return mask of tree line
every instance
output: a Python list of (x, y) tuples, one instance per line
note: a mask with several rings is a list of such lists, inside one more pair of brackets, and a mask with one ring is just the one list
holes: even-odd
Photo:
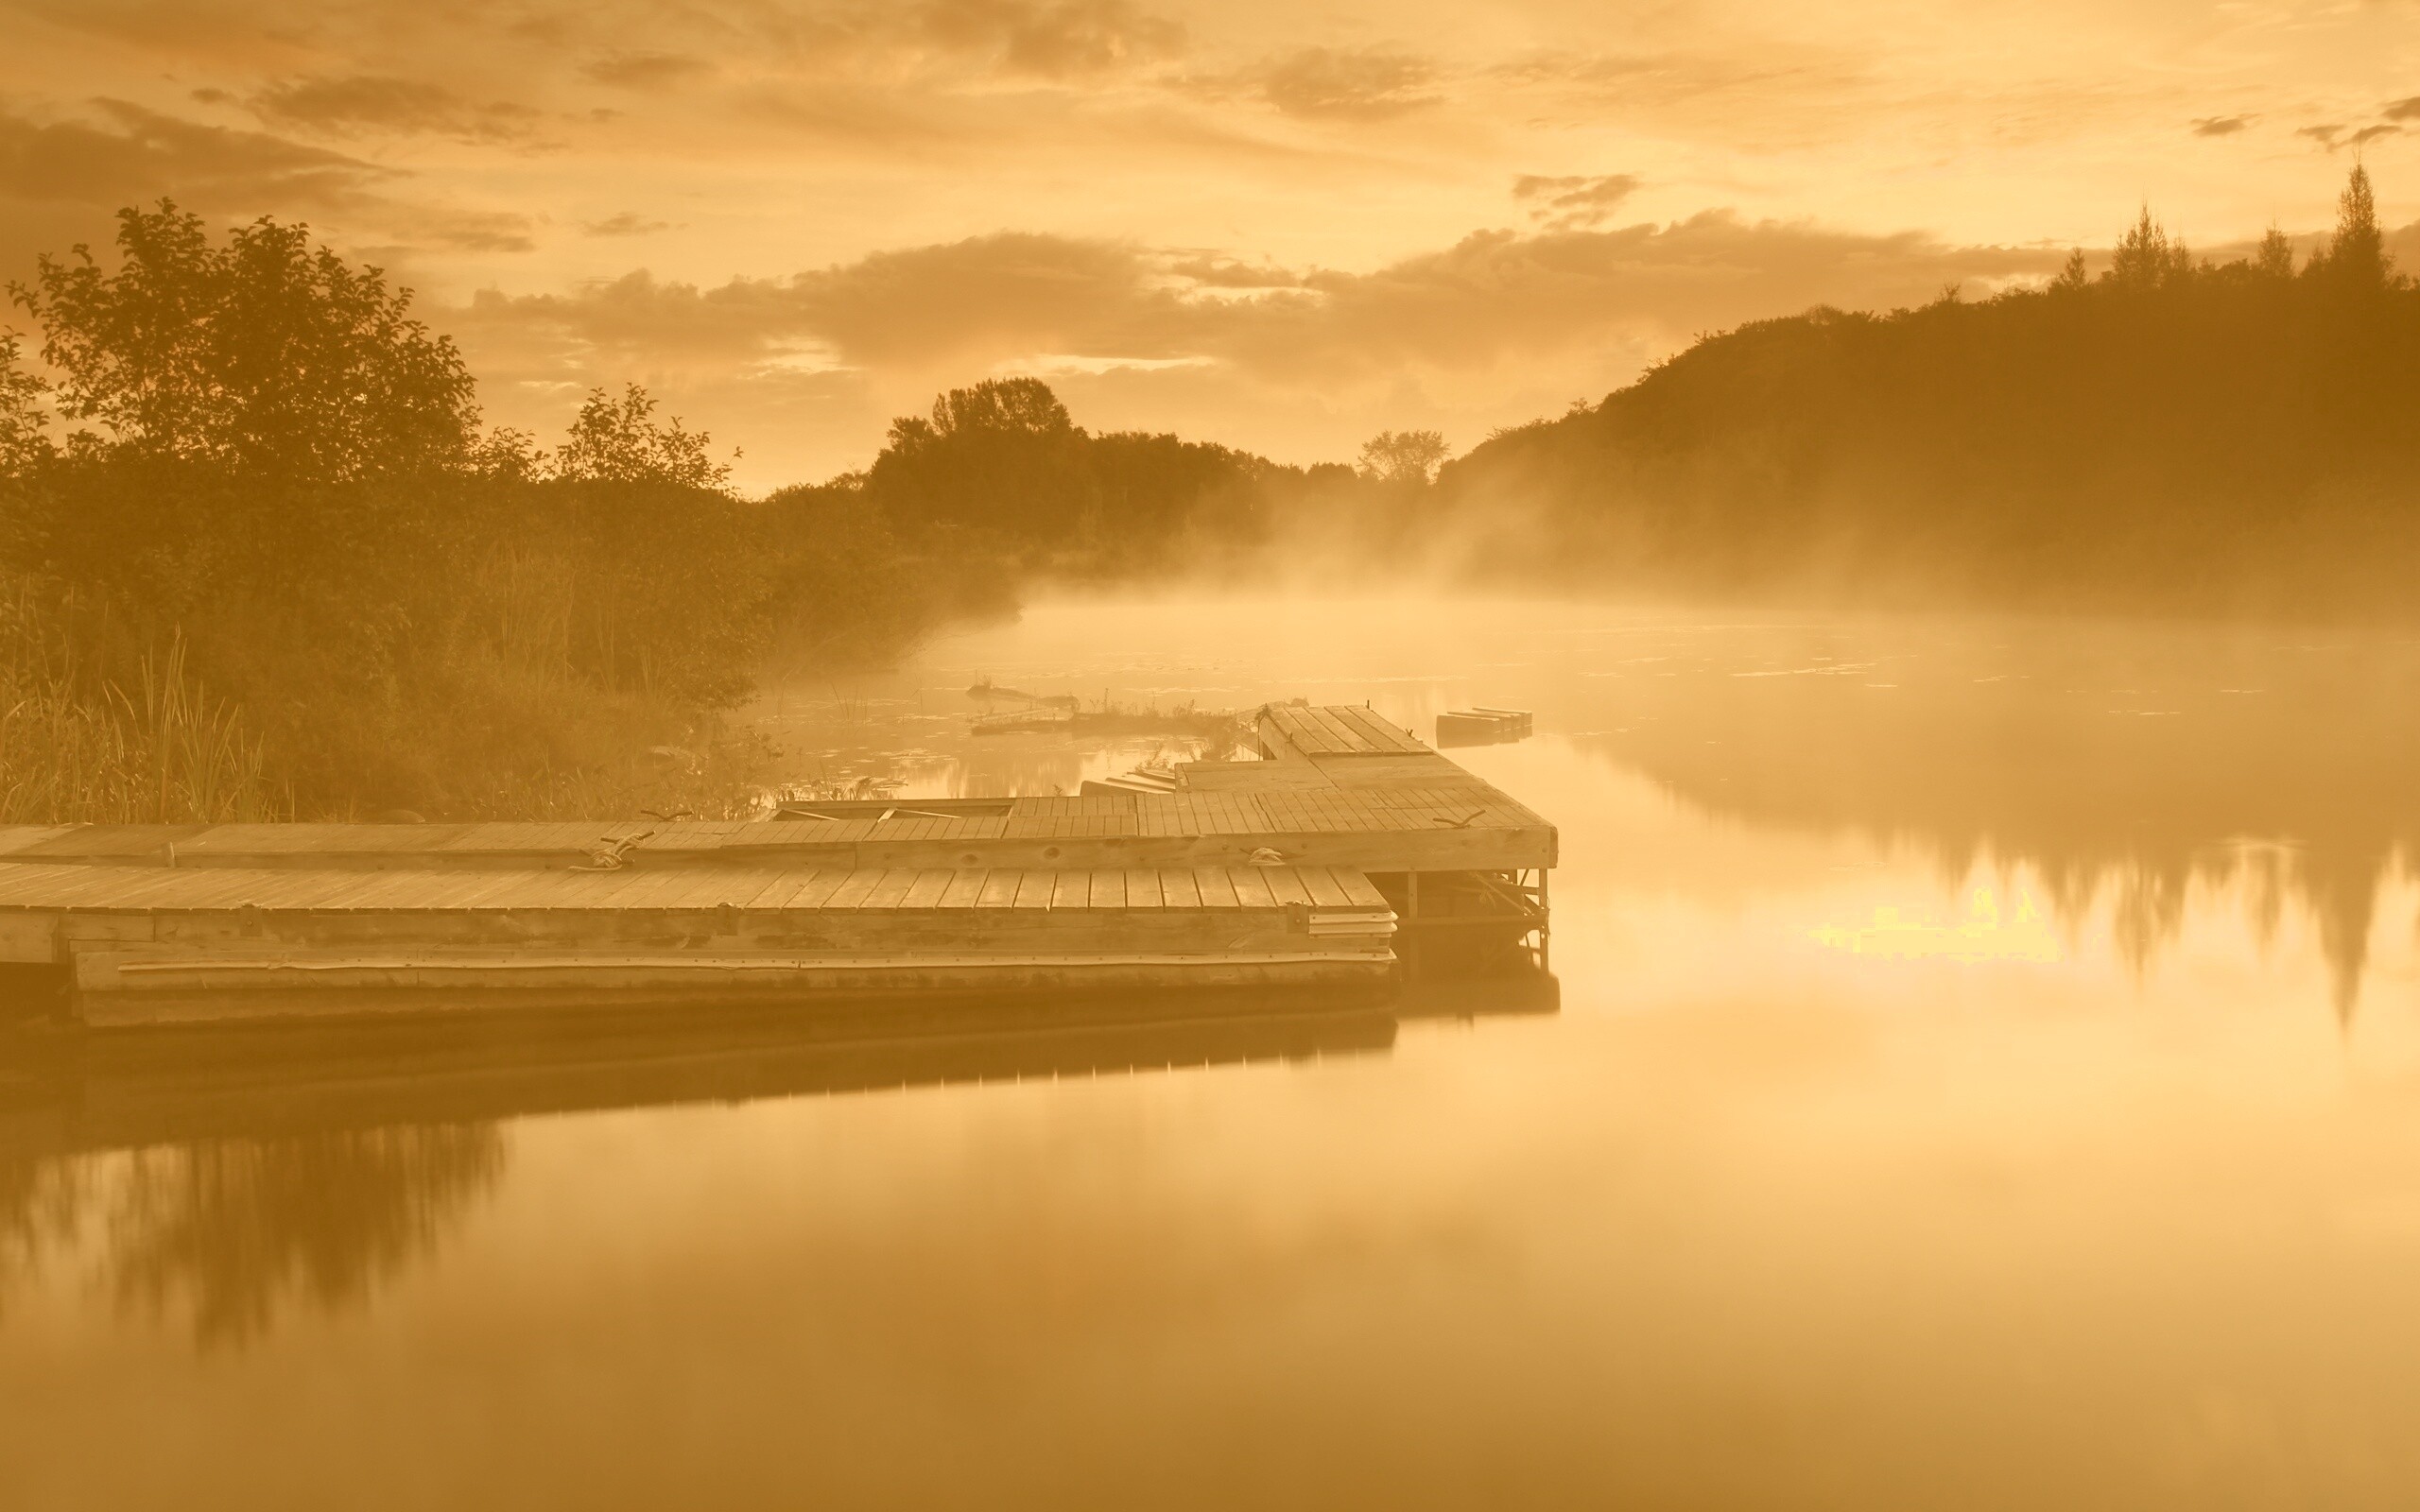
[(1495, 521), (1489, 532), (1466, 534), (1471, 569), (1586, 586), (2094, 610), (2410, 615), (2420, 535), (2420, 290), (2388, 258), (2367, 172), (2357, 166), (2343, 191), (2335, 232), (2299, 266), (2290, 239), (2273, 229), (2251, 255), (2220, 263), (2195, 256), (2145, 211), (2096, 275), (2080, 250), (2048, 285), (1879, 314), (1821, 308), (1705, 338), (1599, 404), (1497, 436), (1444, 469), (1423, 507), (1436, 523)]

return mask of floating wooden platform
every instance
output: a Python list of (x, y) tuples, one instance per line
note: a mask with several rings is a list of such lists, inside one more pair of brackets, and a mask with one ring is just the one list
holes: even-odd
[(1437, 744), (1443, 748), (1512, 742), (1527, 739), (1533, 731), (1533, 718), (1530, 712), (1479, 707), (1440, 713), (1436, 720)]
[(1176, 987), (1381, 988), (1395, 976), (1399, 925), (1420, 917), (1425, 876), (1428, 923), (1541, 933), (1556, 833), (1539, 816), (1365, 711), (1274, 706), (1258, 722), (1262, 760), (1177, 766), (1173, 791), (982, 800), (883, 800), (794, 805), (791, 817), (762, 822), (369, 825), (72, 826), (0, 830), (0, 962), (52, 971), (73, 1017), (93, 1027), (389, 1012), (794, 997), (854, 999), (935, 993), (1043, 995)]

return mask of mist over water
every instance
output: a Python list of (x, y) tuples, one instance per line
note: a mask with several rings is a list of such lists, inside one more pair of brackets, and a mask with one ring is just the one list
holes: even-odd
[(883, 1091), (536, 1064), (414, 1091), (388, 1082), (216, 1097), (111, 1072), (0, 1089), (0, 1483), (11, 1505), (284, 1506), (630, 1506), (790, 1503), (1040, 1506), (2402, 1506), (2420, 1491), (2420, 1307), (2408, 1281), (2420, 1256), (2419, 638), (2386, 633), (1646, 610), (1541, 602), (1230, 598), (1063, 601), (933, 643), (896, 674), (770, 686), (752, 710), (800, 781), (887, 780), (906, 798), (1061, 791), (1159, 755), (1160, 741), (970, 735), (977, 682), (1125, 703), (1361, 702), (1426, 737), (1437, 712), (1477, 703), (1535, 710), (1535, 738), (1452, 755), (1560, 826), (1551, 950), (1559, 1013), (1455, 1013), (1239, 1053), (1060, 1055)]

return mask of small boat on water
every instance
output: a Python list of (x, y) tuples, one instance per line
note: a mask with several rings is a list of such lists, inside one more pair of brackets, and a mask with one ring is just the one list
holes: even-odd
[(1531, 712), (1478, 707), (1439, 714), (1436, 723), (1436, 744), (1440, 748), (1513, 742), (1528, 738), (1534, 730)]
[(1163, 735), (1188, 736), (1208, 740), (1234, 734), (1239, 728), (1238, 716), (1230, 711), (1199, 709), (1189, 704), (1167, 711), (1147, 707), (1128, 707), (1107, 702), (1098, 709), (1035, 708), (979, 715), (971, 722), (971, 733), (977, 735), (1058, 732), (1099, 736)]
[(971, 732), (977, 735), (990, 735), (1038, 732), (1047, 733), (1072, 730), (1075, 727), (1073, 712), (1044, 708), (1035, 708), (977, 716), (972, 722)]

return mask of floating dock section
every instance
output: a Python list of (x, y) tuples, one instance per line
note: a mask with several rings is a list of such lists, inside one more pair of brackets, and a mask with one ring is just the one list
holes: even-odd
[(0, 830), (0, 958), (26, 1003), (93, 1027), (377, 1014), (782, 999), (861, 1002), (907, 995), (1044, 996), (1197, 987), (1386, 995), (1410, 961), (1544, 942), (1556, 832), (1536, 815), (1364, 710), (1273, 706), (1257, 716), (1260, 760), (1176, 765), (1172, 789), (1058, 798), (807, 803), (757, 822), (360, 825), (80, 826)]

